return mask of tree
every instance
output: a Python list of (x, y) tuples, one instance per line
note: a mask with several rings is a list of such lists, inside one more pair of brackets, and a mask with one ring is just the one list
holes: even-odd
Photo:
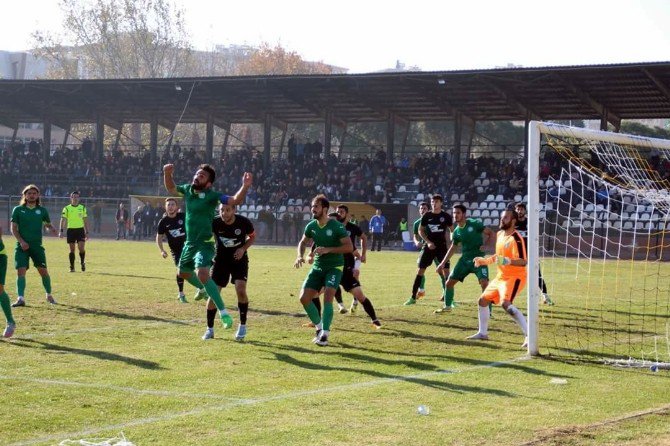
[(64, 13), (63, 35), (36, 32), (32, 35), (36, 44), (36, 55), (48, 58), (54, 62), (54, 71), (50, 76), (64, 78), (160, 78), (186, 75), (191, 65), (191, 51), (184, 28), (183, 11), (176, 8), (167, 0), (61, 0), (60, 5)]
[(278, 75), (301, 74), (331, 74), (335, 71), (333, 67), (322, 62), (313, 62), (305, 61), (299, 54), (294, 51), (288, 51), (279, 44), (272, 47), (267, 43), (262, 43), (259, 48), (255, 49), (246, 60), (241, 61), (237, 68), (237, 74), (242, 75)]

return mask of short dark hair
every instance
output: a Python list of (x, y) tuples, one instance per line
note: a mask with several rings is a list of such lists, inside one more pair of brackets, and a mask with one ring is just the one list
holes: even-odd
[(211, 183), (214, 183), (216, 177), (216, 173), (214, 168), (211, 165), (207, 164), (202, 164), (198, 166), (198, 170), (203, 170), (209, 173)]
[(526, 206), (526, 204), (522, 202), (519, 202), (514, 205), (515, 208), (518, 207), (525, 209), (527, 209)]
[(344, 209), (344, 210), (347, 214), (349, 213), (349, 209), (348, 206), (344, 205), (345, 204), (341, 204), (337, 206), (337, 209)]
[(324, 208), (329, 208), (330, 204), (328, 199), (327, 198), (324, 194), (317, 194), (312, 200), (312, 202), (316, 201), (317, 202)]
[(429, 203), (424, 201), (423, 201), (419, 203), (419, 207), (423, 206), (430, 207)]
[(438, 200), (442, 202), (444, 202), (442, 195), (438, 194), (434, 194), (431, 196), (431, 200)]
[(335, 218), (339, 216), (340, 215), (336, 212), (330, 212), (329, 214), (328, 212), (328, 217), (335, 217)]
[(451, 208), (455, 209), (459, 209), (462, 213), (466, 214), (467, 213), (467, 209), (465, 205), (461, 204), (456, 204)]
[(77, 194), (75, 195), (80, 195), (80, 192), (77, 190), (75, 190), (71, 192), (70, 195)]

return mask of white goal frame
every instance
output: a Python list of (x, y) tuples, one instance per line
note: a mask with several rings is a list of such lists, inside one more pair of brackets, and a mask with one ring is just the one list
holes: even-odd
[(539, 356), (539, 295), (540, 291), (537, 285), (539, 280), (539, 223), (540, 213), (539, 190), (539, 164), (541, 149), (542, 135), (551, 135), (561, 137), (575, 137), (613, 143), (670, 150), (670, 140), (645, 137), (573, 127), (551, 123), (536, 121), (530, 121), (528, 135), (528, 161), (527, 192), (528, 198), (527, 209), (528, 231), (527, 238), (528, 242), (527, 251), (528, 263), (527, 272), (528, 354), (532, 356)]

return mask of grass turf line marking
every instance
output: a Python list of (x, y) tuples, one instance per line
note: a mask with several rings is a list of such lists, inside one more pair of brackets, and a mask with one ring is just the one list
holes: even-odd
[(20, 381), (39, 384), (59, 386), (67, 386), (89, 388), (95, 388), (123, 392), (140, 395), (146, 395), (185, 398), (202, 398), (218, 400), (233, 401), (239, 402), (246, 400), (243, 398), (237, 398), (227, 397), (220, 395), (212, 394), (181, 392), (175, 392), (163, 390), (147, 390), (124, 386), (120, 386), (105, 384), (77, 382), (78, 381), (59, 380), (35, 378), (18, 376), (0, 376), (0, 380), (16, 381)]
[(363, 382), (338, 385), (329, 387), (288, 393), (263, 397), (244, 399), (219, 405), (214, 405), (181, 412), (168, 413), (160, 416), (137, 419), (129, 422), (87, 429), (77, 432), (72, 432), (31, 439), (8, 445), (9, 446), (29, 446), (71, 438), (80, 438), (109, 431), (117, 432), (127, 428), (167, 421), (190, 416), (196, 416), (211, 412), (246, 406), (252, 406), (266, 403), (303, 397), (370, 387), (425, 378), (435, 376), (466, 373), (486, 368), (493, 368), (522, 361), (528, 360), (528, 355), (507, 361), (498, 361), (457, 370), (443, 370), (379, 379)]

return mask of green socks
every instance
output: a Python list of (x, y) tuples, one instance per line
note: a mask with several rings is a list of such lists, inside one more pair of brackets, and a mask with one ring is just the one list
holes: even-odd
[(453, 303), (454, 299), (454, 288), (445, 288), (444, 291), (444, 306), (447, 307), (451, 307)]
[(200, 280), (195, 272), (191, 272), (189, 277), (185, 280), (190, 284), (193, 286), (198, 289), (202, 289), (204, 286)]
[(423, 276), (421, 276), (421, 280), (420, 284), (419, 289), (424, 290), (425, 290), (425, 275)]
[(221, 296), (217, 287), (216, 283), (210, 278), (204, 285), (205, 290), (216, 306), (219, 311), (225, 310), (224, 302)]
[[(52, 290), (51, 285), (50, 275), (45, 275), (47, 276), (42, 276), (42, 283), (45, 290), (47, 294), (51, 294)], [(24, 290), (25, 288), (25, 276), (24, 278)]]
[(18, 276), (17, 279), (17, 295), (24, 298), (26, 285), (26, 280), (25, 276)]
[[(316, 325), (320, 323), (321, 322), (321, 318), (317, 309), (313, 301), (310, 301), (307, 305), (303, 305), (304, 308), (311, 322)], [(331, 313), (332, 311), (332, 303), (331, 305)]]
[(9, 297), (6, 292), (2, 291), (4, 292), (0, 296), (0, 305), (7, 321), (10, 324), (14, 324), (15, 322), (12, 316), (11, 306)]
[(329, 330), (333, 320), (334, 311), (333, 310), (333, 305), (332, 301), (330, 302), (324, 302), (323, 309), (323, 329), (327, 331)]

